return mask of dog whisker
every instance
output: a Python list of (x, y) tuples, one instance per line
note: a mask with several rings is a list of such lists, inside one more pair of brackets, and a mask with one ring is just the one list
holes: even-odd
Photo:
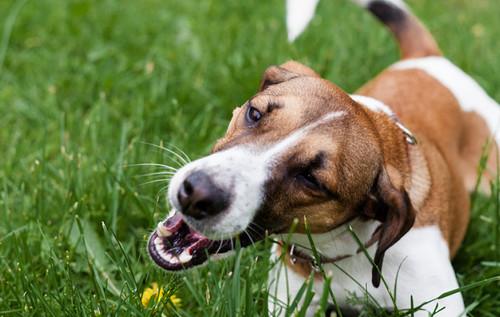
[(210, 249), (213, 245), (215, 241), (213, 240), (211, 240), (207, 249)]
[(248, 230), (255, 234), (259, 236), (263, 234), (258, 230), (252, 227), (252, 224), (250, 223), (246, 230)]
[(266, 229), (265, 229), (261, 226), (255, 223), (256, 222), (251, 222), (248, 227), (248, 229), (252, 231), (254, 233), (260, 238), (264, 238), (266, 234)]
[(167, 152), (174, 155), (176, 157), (172, 160), (174, 161), (178, 164), (180, 165), (184, 165), (190, 163), (187, 160), (176, 152), (172, 150), (161, 145), (158, 145), (146, 142), (141, 142), (141, 143), (152, 146)]
[[(157, 192), (155, 196), (155, 211), (158, 210), (162, 207), (158, 207), (160, 206), (160, 202), (163, 196), (164, 198), (165, 196), (161, 194), (163, 193), (167, 190), (169, 185), (168, 184), (166, 185), (161, 187)], [(167, 206), (167, 210), (171, 209), (170, 208), (170, 203), (168, 199), (165, 199), (165, 203)]]
[[(222, 243), (219, 243), (219, 246), (216, 252), (215, 253), (216, 255), (219, 254), (220, 251), (222, 247)], [(222, 236), (223, 235), (219, 235), (219, 241), (220, 239)]]
[(187, 162), (191, 162), (191, 159), (183, 150), (176, 146), (172, 144), (171, 146), (170, 144), (170, 146), (181, 153), (184, 158), (185, 158)]
[(157, 199), (159, 198), (160, 194), (168, 189), (168, 184), (164, 186), (159, 189), (156, 195)]
[(157, 172), (142, 174), (135, 176), (136, 177), (146, 177), (158, 175), (175, 175), (175, 172), (167, 171), (163, 171), (165, 172)]
[(149, 184), (161, 182), (167, 182), (171, 179), (169, 178), (165, 178), (161, 179), (157, 179), (142, 183), (142, 184), (139, 185), (142, 186)]
[(254, 240), (252, 239), (251, 234), (248, 233), (246, 229), (243, 231), (245, 233), (251, 242), (252, 246), (256, 245), (255, 244)]
[(168, 189), (168, 185), (164, 185), (166, 186), (161, 187), (158, 192), (157, 194), (160, 194), (158, 193), (163, 192), (167, 190)]
[(254, 226), (258, 229), (263, 231), (264, 233), (265, 231), (265, 229), (261, 226), (253, 221), (251, 221), (249, 225), (249, 227), (252, 226)]
[(143, 166), (150, 167), (161, 167), (170, 170), (174, 171), (174, 172), (178, 170), (179, 169), (168, 165), (156, 163), (137, 163), (135, 164), (126, 164), (125, 167), (139, 167)]

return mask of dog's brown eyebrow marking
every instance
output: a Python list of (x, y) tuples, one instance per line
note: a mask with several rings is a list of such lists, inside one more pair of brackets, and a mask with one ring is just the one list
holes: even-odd
[(283, 106), (283, 105), (279, 103), (273, 101), (269, 101), (271, 102), (268, 102), (266, 112), (269, 113), (273, 111), (275, 109), (284, 107)]

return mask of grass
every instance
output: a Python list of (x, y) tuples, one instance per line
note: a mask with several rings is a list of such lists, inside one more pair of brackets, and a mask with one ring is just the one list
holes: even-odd
[[(149, 260), (144, 248), (148, 234), (167, 212), (162, 190), (166, 180), (143, 185), (154, 178), (137, 175), (157, 171), (153, 168), (123, 168), (128, 164), (147, 162), (176, 164), (171, 154), (144, 143), (163, 144), (180, 147), (193, 158), (206, 154), (215, 140), (223, 134), (233, 108), (255, 93), (261, 74), (266, 67), (293, 58), (309, 65), (348, 91), (353, 91), (368, 79), (397, 59), (397, 50), (390, 36), (374, 19), (345, 0), (321, 1), (318, 14), (305, 34), (294, 45), (286, 42), (283, 1), (238, 1), (84, 0), (78, 1), (32, 0), (0, 1), (0, 243), (0, 316), (161, 316), (208, 316), (265, 315), (267, 299), (268, 242), (247, 250), (223, 262), (211, 263), (205, 268), (182, 275), (169, 275), (158, 269)], [(499, 100), (500, 6), (496, 0), (454, 1), (411, 0), (410, 5), (432, 30), (447, 56), (480, 82), (490, 95)], [(462, 286), (500, 275), (498, 194), (475, 200), (469, 231), (454, 265)], [(500, 316), (500, 283), (494, 282), (464, 291), (470, 316)], [(167, 290), (162, 302), (154, 307), (143, 308), (140, 294), (156, 281)], [(168, 299), (173, 292), (182, 300), (182, 307), (175, 309)]]

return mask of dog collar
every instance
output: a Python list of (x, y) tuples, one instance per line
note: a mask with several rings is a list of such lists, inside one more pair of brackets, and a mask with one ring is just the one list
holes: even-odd
[(335, 256), (337, 257), (326, 257), (320, 254), (319, 257), (320, 263), (317, 263), (316, 259), (308, 254), (300, 250), (293, 244), (288, 247), (288, 252), (290, 261), (292, 265), (299, 264), (305, 264), (309, 266), (316, 272), (320, 272), (320, 264), (329, 264), (337, 262), (344, 259), (354, 256), (350, 254)]
[(406, 142), (411, 145), (415, 145), (417, 144), (417, 140), (415, 136), (413, 134), (407, 127), (403, 125), (397, 116), (393, 113), (390, 117), (394, 122), (398, 128), (400, 128), (405, 136)]
[(362, 252), (363, 250), (368, 248), (373, 245), (376, 241), (376, 239), (371, 239), (363, 245), (363, 248), (359, 248), (354, 254), (348, 254), (340, 255), (333, 257), (327, 257), (319, 254), (318, 258), (320, 263), (312, 256), (301, 250), (294, 244), (289, 245), (287, 248), (288, 253), (291, 264), (306, 264), (310, 266), (316, 273), (321, 271), (319, 264), (330, 264), (335, 263), (344, 259), (349, 258)]

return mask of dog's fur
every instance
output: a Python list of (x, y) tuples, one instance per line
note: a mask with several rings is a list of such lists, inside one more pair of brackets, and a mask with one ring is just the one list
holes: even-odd
[[(456, 253), (464, 236), (469, 219), (469, 194), (477, 180), (476, 170), (485, 143), (489, 142), (490, 157), (483, 185), (496, 173), (496, 128), (500, 115), (497, 105), (473, 80), (444, 58), (431, 35), (400, 1), (365, 0), (361, 2), (393, 31), (401, 49), (402, 60), (390, 67), (351, 96), (303, 65), (292, 61), (266, 70), (258, 93), (234, 112), (226, 134), (214, 147), (213, 154), (184, 166), (174, 177), (169, 188), (169, 198), (175, 209), (182, 211), (177, 194), (182, 183), (191, 172), (203, 171), (219, 189), (230, 193), (231, 203), (223, 212), (200, 220), (185, 216), (185, 220), (194, 228), (211, 237), (231, 237), (254, 225), (279, 236), (287, 232), (295, 221), (299, 221), (290, 241), (308, 255), (309, 241), (305, 233), (307, 223), (318, 252), (327, 257), (347, 255), (344, 259), (323, 266), (332, 277), (331, 287), (339, 307), (349, 307), (348, 297), (353, 294), (361, 297), (367, 293), (384, 308), (407, 309), (458, 287), (450, 260)], [(285, 314), (284, 304), (289, 304), (312, 271), (312, 266), (307, 261), (297, 262), (280, 246), (273, 248), (273, 258), (285, 265), (276, 265), (269, 276), (270, 312)], [(436, 303), (445, 308), (438, 316), (457, 316), (464, 310), (463, 297), (458, 293), (423, 306), (427, 310), (433, 310)], [(316, 295), (308, 312), (314, 314), (324, 288), (322, 275), (315, 274), (314, 285)], [(357, 252), (359, 245), (347, 229), (348, 224), (367, 247), (368, 254), (374, 258), (375, 268), (363, 253)], [(253, 122), (247, 114), (255, 109), (262, 117)], [(379, 268), (389, 289), (379, 285), (380, 277)], [(408, 129), (416, 137), (417, 143), (411, 141)], [(424, 310), (414, 316), (426, 316)], [(390, 295), (395, 289), (396, 297)]]

